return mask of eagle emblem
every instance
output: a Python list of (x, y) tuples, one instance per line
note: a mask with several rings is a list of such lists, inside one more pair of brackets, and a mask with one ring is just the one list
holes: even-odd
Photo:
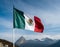
[(33, 25), (33, 20), (32, 19), (28, 19), (28, 21), (27, 21), (29, 25)]

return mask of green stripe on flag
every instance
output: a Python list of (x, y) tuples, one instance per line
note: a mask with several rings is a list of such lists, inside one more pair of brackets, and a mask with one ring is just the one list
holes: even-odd
[(23, 12), (18, 10), (14, 8), (13, 9), (13, 27), (15, 28), (19, 28), (24, 29), (25, 27), (25, 20), (24, 13)]

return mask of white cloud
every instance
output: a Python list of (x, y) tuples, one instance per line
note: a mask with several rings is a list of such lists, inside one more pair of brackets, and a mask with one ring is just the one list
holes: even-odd
[(0, 39), (9, 40), (7, 41), (13, 42), (13, 34), (9, 32), (8, 33), (6, 32), (2, 33), (0, 33)]
[[(34, 34), (29, 34), (31, 35), (27, 34), (25, 34), (15, 33), (18, 31), (13, 30), (13, 32), (8, 31), (10, 32), (1, 32), (0, 35), (0, 39), (3, 39), (13, 42), (13, 43), (17, 41), (15, 40), (18, 40), (22, 35), (25, 39), (29, 40), (30, 39), (34, 40), (35, 39), (43, 40), (41, 39), (45, 38), (49, 38), (54, 40), (58, 40), (59, 39), (60, 41), (60, 35), (58, 34), (59, 35), (55, 35), (43, 34), (45, 33), (41, 34), (40, 33)], [(20, 29), (19, 33), (21, 31)]]
[(60, 25), (60, 16), (56, 14), (48, 13), (49, 12), (45, 13), (44, 11), (43, 16), (44, 14), (43, 18), (46, 25), (51, 24), (53, 26), (58, 25), (56, 26)]
[(12, 28), (13, 27), (13, 23), (12, 22), (7, 20), (3, 18), (0, 18), (0, 26), (3, 26), (7, 28)]
[(60, 39), (60, 35), (56, 35), (52, 37), (55, 39)]
[(55, 40), (60, 40), (60, 35), (54, 35), (42, 34), (30, 35), (25, 35), (15, 34), (15, 41), (18, 40), (22, 35), (25, 39), (29, 40), (30, 39), (34, 40), (35, 39), (43, 40), (41, 39), (45, 38), (49, 38)]

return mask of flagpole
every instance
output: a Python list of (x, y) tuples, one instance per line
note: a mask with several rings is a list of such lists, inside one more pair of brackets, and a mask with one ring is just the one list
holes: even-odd
[(13, 29), (13, 47), (15, 47), (14, 41), (15, 43), (15, 29)]
[[(14, 34), (15, 30), (13, 27), (13, 47), (15, 47), (14, 41), (15, 37), (15, 32)], [(14, 8), (14, 7), (13, 6), (13, 8)], [(14, 22), (14, 19), (13, 20)]]

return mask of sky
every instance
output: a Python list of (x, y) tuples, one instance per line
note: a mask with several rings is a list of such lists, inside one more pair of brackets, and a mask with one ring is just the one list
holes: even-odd
[[(24, 36), (24, 35), (30, 38), (33, 38), (30, 36), (36, 36), (37, 39), (37, 36), (40, 36), (40, 38), (47, 36), (50, 37), (57, 38), (55, 37), (60, 38), (60, 0), (0, 0), (0, 34), (1, 38), (0, 36), (1, 39), (6, 39), (10, 41), (13, 41), (13, 38), (17, 40), (20, 36)], [(32, 18), (32, 20), (34, 16), (38, 16), (41, 20), (44, 26), (44, 32), (42, 33), (37, 33), (32, 31), (19, 29), (14, 29), (13, 26), (13, 6), (19, 10), (23, 11), (27, 16)]]

